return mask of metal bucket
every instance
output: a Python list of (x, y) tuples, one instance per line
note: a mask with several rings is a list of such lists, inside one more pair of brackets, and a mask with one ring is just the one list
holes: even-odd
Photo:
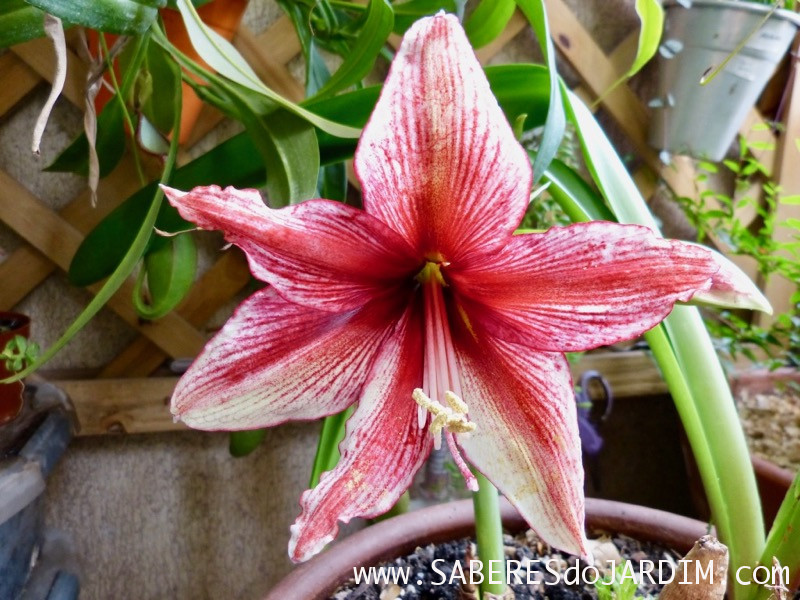
[[(722, 159), (744, 121), (748, 112), (760, 95), (792, 41), (800, 24), (800, 14), (779, 9), (758, 29), (771, 7), (748, 2), (729, 0), (696, 0), (679, 3), (674, 0), (667, 0), (665, 4), (666, 18), (658, 62), (659, 76), (658, 96), (649, 103), (652, 111), (649, 141), (653, 147), (674, 154), (686, 154), (715, 161)], [(707, 85), (700, 85), (701, 78), (711, 68), (721, 65), (733, 50), (758, 27), (746, 44)]]

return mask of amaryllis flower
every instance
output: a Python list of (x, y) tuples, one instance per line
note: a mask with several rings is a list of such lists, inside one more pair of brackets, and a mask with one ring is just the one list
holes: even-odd
[(660, 322), (678, 301), (723, 299), (754, 307), (764, 301), (750, 282), (724, 259), (700, 247), (659, 238), (644, 227), (595, 222), (513, 236), (529, 203), (532, 180), (529, 158), (517, 141), (456, 18), (442, 14), (416, 22), (406, 35), (356, 152), (355, 167), (363, 192), (363, 210), (319, 198), (278, 210), (268, 209), (257, 191), (204, 187), (188, 192), (166, 191), (182, 216), (204, 229), (220, 230), (247, 254), (253, 275), (270, 286), (247, 299), (179, 381), (171, 410), (192, 428), (229, 430), (268, 427), (292, 420), (318, 419), (358, 404), (347, 425), (339, 464), (301, 497), (302, 513), (291, 529), (290, 555), (297, 561), (311, 557), (336, 535), (339, 521), (376, 516), (392, 508), (434, 446), (446, 442), (471, 489), (477, 485), (465, 461), (495, 484), (545, 540), (566, 551), (586, 555), (581, 457), (571, 379), (564, 351), (582, 351), (636, 336)]

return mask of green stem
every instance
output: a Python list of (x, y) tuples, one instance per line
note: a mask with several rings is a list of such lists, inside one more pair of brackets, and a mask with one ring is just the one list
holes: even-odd
[(506, 592), (505, 577), (505, 560), (502, 527), (499, 505), (499, 497), (497, 489), (480, 473), (475, 474), (480, 489), (473, 494), (478, 559), (482, 562), (483, 581), (481, 585), (481, 595), (488, 593), (500, 596)]
[(133, 82), (134, 75), (138, 70), (144, 56), (144, 50), (146, 46), (145, 37), (140, 38), (135, 52), (121, 88), (119, 85), (104, 35), (100, 33), (99, 38), (100, 44), (111, 82), (113, 88), (115, 92), (115, 98), (121, 108), (123, 117), (128, 127), (128, 132), (131, 137), (131, 145), (133, 158), (138, 177), (142, 186), (147, 182), (143, 170), (138, 152), (136, 140), (136, 129), (126, 105), (125, 98)]
[[(153, 233), (153, 229), (165, 194), (160, 186), (154, 196), (143, 223), (129, 249), (113, 273), (83, 311), (68, 328), (62, 336), (30, 366), (10, 377), (0, 381), (1, 384), (20, 380), (37, 369), (51, 358), (71, 340), (103, 307), (119, 289), (131, 274), (141, 258)], [(165, 185), (170, 179), (177, 157), (178, 145), (178, 135), (172, 137), (160, 182)], [(181, 105), (181, 90), (178, 85), (173, 92), (174, 119), (173, 127), (178, 127), (180, 123)]]
[[(705, 444), (697, 448), (691, 439), (720, 539), (728, 545), (731, 566), (756, 566), (764, 548), (765, 538), (760, 499), (747, 445), (727, 380), (699, 313), (694, 307), (677, 306), (664, 323), (683, 377), (691, 392), (691, 399), (695, 412), (695, 421), (683, 421), (688, 433), (690, 427), (698, 427), (705, 433)], [(732, 577), (734, 598), (747, 598), (749, 590)]]
[(310, 488), (314, 488), (318, 484), (321, 473), (334, 469), (340, 457), (338, 447), (345, 435), (346, 422), (355, 409), (351, 407), (341, 412), (324, 418), (310, 479)]

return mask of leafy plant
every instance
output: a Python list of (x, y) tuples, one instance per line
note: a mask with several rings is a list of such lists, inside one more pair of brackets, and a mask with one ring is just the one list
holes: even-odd
[[(708, 311), (706, 321), (719, 351), (729, 360), (736, 360), (741, 354), (756, 363), (764, 362), (770, 369), (786, 365), (800, 366), (800, 220), (791, 218), (778, 222), (777, 211), (780, 204), (799, 204), (800, 196), (784, 196), (779, 186), (771, 179), (769, 169), (759, 161), (753, 151), (771, 149), (762, 144), (741, 138), (737, 160), (724, 160), (721, 167), (705, 162), (698, 163), (703, 172), (697, 177), (698, 194), (695, 198), (679, 197), (678, 201), (692, 225), (696, 227), (700, 242), (715, 242), (734, 255), (747, 257), (754, 262), (762, 278), (783, 277), (792, 283), (794, 290), (791, 296), (789, 310), (777, 315), (768, 326), (762, 326), (747, 316), (728, 310)], [(720, 188), (719, 179), (728, 176), (730, 192), (712, 187), (700, 190), (701, 186), (713, 184)], [(775, 238), (780, 228), (790, 229), (791, 241), (782, 243)], [(755, 215), (749, 223), (742, 220), (742, 214)], [(753, 349), (761, 349), (767, 358), (757, 356)]]
[(36, 360), (39, 354), (39, 345), (30, 341), (22, 335), (15, 335), (6, 345), (2, 352), (0, 352), (0, 360), (4, 361), (5, 368), (10, 372), (17, 372), (27, 367)]
[(635, 577), (626, 571), (625, 564), (617, 565), (614, 572), (606, 575), (603, 579), (595, 583), (595, 588), (599, 600), (633, 600), (637, 598), (644, 600), (650, 599), (649, 595), (642, 596), (638, 595), (638, 588)]

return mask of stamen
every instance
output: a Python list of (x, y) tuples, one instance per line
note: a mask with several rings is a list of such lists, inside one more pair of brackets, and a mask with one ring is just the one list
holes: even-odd
[(467, 405), (451, 391), (445, 391), (445, 398), (451, 406), (448, 408), (430, 399), (421, 389), (417, 388), (412, 392), (412, 398), (423, 408), (434, 416), (429, 429), (434, 438), (434, 445), (437, 450), (441, 447), (441, 433), (443, 429), (450, 435), (454, 433), (470, 433), (476, 429), (476, 424), (467, 420), (466, 416), (467, 410)]
[(423, 388), (414, 390), (412, 396), (419, 406), (418, 423), (421, 429), (428, 421), (427, 412), (432, 415), (429, 430), (434, 439), (434, 448), (440, 450), (443, 431), (447, 441), (450, 452), (469, 489), (475, 492), (478, 487), (477, 480), (471, 472), (460, 452), (456, 439), (456, 434), (467, 435), (476, 430), (476, 424), (468, 419), (468, 407), (461, 397), (461, 385), (459, 369), (450, 328), (448, 312), (444, 291), (448, 286), (442, 270), (449, 265), (441, 256), (429, 256), (428, 261), (416, 276), (416, 280), (421, 284), (424, 301), (425, 321), (425, 351), (422, 382)]

